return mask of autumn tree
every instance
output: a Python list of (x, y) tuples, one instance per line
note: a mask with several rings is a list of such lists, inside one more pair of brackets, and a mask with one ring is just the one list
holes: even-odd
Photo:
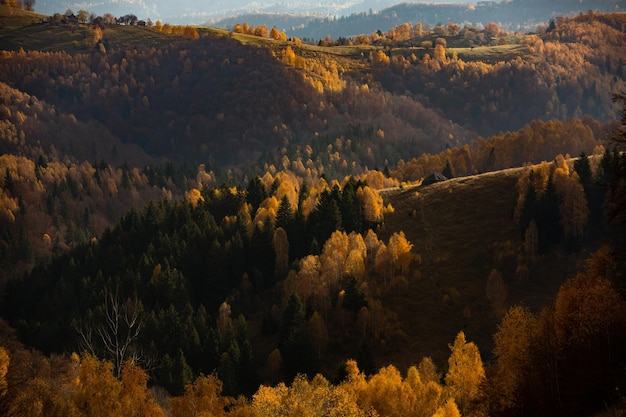
[(363, 216), (366, 221), (372, 223), (378, 223), (382, 221), (383, 217), (383, 199), (377, 192), (368, 186), (366, 186), (357, 188), (356, 195), (357, 199), (359, 200), (362, 206)]
[(461, 414), (454, 400), (455, 399), (449, 399), (442, 407), (438, 408), (436, 412), (434, 413), (432, 417), (461, 417)]
[(413, 244), (408, 241), (403, 231), (398, 232), (400, 233), (394, 233), (390, 236), (387, 248), (389, 251), (394, 267), (400, 271), (400, 273), (404, 275), (407, 271), (414, 257), (412, 252)]
[(493, 22), (490, 22), (485, 25), (484, 34), (490, 38), (494, 38), (499, 36), (500, 35), (502, 31), (500, 27), (497, 23)]
[(448, 362), (449, 369), (445, 377), (446, 388), (451, 396), (458, 405), (461, 411), (465, 413), (471, 409), (472, 403), (480, 393), (480, 386), (485, 377), (485, 372), (478, 348), (473, 342), (467, 342), (463, 330), (457, 334), (453, 345), (449, 345), (451, 352)]
[(353, 278), (358, 279), (362, 278), (365, 271), (365, 266), (364, 259), (362, 251), (356, 249), (352, 249), (349, 253), (346, 260), (346, 267), (345, 271), (346, 275)]
[(514, 307), (506, 314), (495, 336), (496, 371), (490, 389), (492, 409), (503, 415), (509, 415), (513, 412), (525, 412), (535, 415), (544, 415), (557, 411), (566, 415), (574, 413), (593, 413), (616, 399), (614, 388), (621, 383), (615, 380), (623, 377), (623, 370), (614, 375), (615, 363), (623, 360), (624, 354), (620, 347), (625, 343), (624, 331), (626, 324), (623, 311), (626, 305), (607, 276), (613, 273), (615, 265), (607, 249), (601, 249), (588, 260), (587, 270), (566, 281), (560, 288), (554, 303), (546, 307), (536, 317), (523, 307)]
[(127, 360), (124, 364), (122, 368), (120, 379), (122, 391), (119, 399), (125, 416), (134, 417), (165, 417), (165, 413), (153, 398), (147, 385), (149, 377), (146, 372), (131, 360)]
[(201, 191), (196, 188), (192, 188), (187, 194), (186, 196), (187, 200), (194, 208), (197, 207), (198, 203), (204, 201), (204, 199), (200, 192)]
[(349, 254), (350, 242), (349, 236), (344, 232), (334, 231), (324, 245), (320, 258), (320, 262), (323, 276), (328, 284), (327, 290), (332, 294), (337, 294), (343, 285), (343, 281), (346, 269), (346, 259)]
[(368, 379), (367, 390), (367, 405), (371, 406), (381, 415), (386, 415), (390, 416), (401, 415), (400, 409), (403, 405), (399, 400), (399, 394), (402, 389), (402, 377), (396, 366), (390, 365), (380, 369), (375, 375)]
[(184, 394), (179, 397), (172, 398), (171, 403), (172, 417), (195, 417), (212, 416), (217, 417), (226, 416), (225, 408), (234, 402), (231, 398), (222, 396), (222, 382), (214, 375), (205, 376), (201, 375), (191, 384), (186, 384)]
[(437, 43), (434, 48), (433, 54), (433, 58), (438, 61), (442, 63), (448, 62), (447, 61), (445, 46), (439, 43)]
[(460, 29), (460, 25), (456, 23), (452, 22), (451, 22), (446, 25), (446, 27), (448, 32), (450, 36), (455, 37), (459, 35)]
[(414, 35), (417, 37), (422, 37), (424, 33), (423, 28), (423, 26), (421, 22), (417, 22), (414, 27)]
[(388, 55), (382, 50), (378, 50), (374, 53), (370, 53), (370, 62), (375, 65), (380, 66), (385, 66), (389, 65), (390, 61), (390, 59)]
[(524, 409), (525, 393), (529, 388), (532, 359), (532, 348), (537, 332), (538, 320), (528, 309), (520, 306), (510, 307), (503, 318), (494, 337), (494, 353), (497, 359), (497, 372), (494, 377), (497, 388), (490, 392), (492, 396), (491, 400), (495, 409), (504, 410), (515, 408)]
[(296, 55), (293, 50), (290, 46), (287, 46), (283, 52), (283, 62), (287, 65), (291, 65), (291, 66), (295, 65), (296, 61)]
[(280, 32), (276, 26), (273, 26), (269, 33), (269, 37), (275, 40), (279, 40), (280, 38)]
[(109, 416), (113, 414), (122, 415), (124, 411), (119, 401), (119, 399), (123, 391), (121, 383), (117, 380), (113, 374), (114, 368), (112, 362), (101, 361), (90, 355), (85, 355), (80, 361), (79, 373), (74, 401), (79, 409), (83, 411), (87, 415), (95, 417), (102, 417)]
[(77, 14), (78, 21), (81, 23), (87, 23), (87, 22), (89, 18), (90, 14), (88, 11), (84, 10), (81, 9)]
[(263, 37), (265, 38), (269, 36), (269, 31), (266, 25), (260, 24), (262, 25), (258, 25), (254, 30), (254, 35), (256, 36)]
[(339, 415), (347, 417), (373, 417), (373, 413), (369, 411), (363, 411), (349, 394), (342, 387), (332, 386), (325, 377), (318, 374), (310, 381), (303, 375), (297, 376), (288, 388), (283, 382), (274, 387), (261, 386), (252, 399), (252, 407), (258, 415), (274, 417), (285, 416), (330, 416)]

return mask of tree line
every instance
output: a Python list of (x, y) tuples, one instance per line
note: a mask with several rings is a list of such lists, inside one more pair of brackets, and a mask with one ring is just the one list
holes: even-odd
[[(22, 340), (47, 352), (59, 352), (74, 346), (111, 359), (118, 371), (126, 358), (141, 358), (151, 365), (151, 376), (160, 384), (177, 393), (191, 377), (217, 369), (228, 393), (251, 392), (262, 368), (254, 361), (244, 313), (265, 311), (261, 325), (265, 336), (275, 340), (284, 364), (273, 372), (292, 377), (302, 369), (301, 348), (317, 340), (317, 357), (312, 354), (306, 371), (313, 372), (319, 360), (347, 349), (372, 349), (394, 329), (385, 323), (390, 320), (374, 294), (402, 285), (412, 261), (411, 245), (402, 234), (395, 235), (385, 244), (372, 231), (382, 222), (385, 209), (381, 197), (365, 183), (350, 177), (341, 187), (337, 183), (330, 188), (323, 178), (316, 184), (299, 183), (294, 174), (278, 173), (274, 179), (269, 173), (262, 179), (256, 176), (244, 190), (233, 186), (191, 188), (185, 201), (150, 203), (141, 211), (133, 209), (122, 217), (115, 228), (105, 230), (100, 238), (76, 239), (73, 248), (34, 268), (28, 276), (8, 281), (3, 316), (13, 319)], [(342, 328), (346, 347), (327, 351), (328, 334)], [(53, 321), (44, 318), (58, 305), (66, 305)], [(274, 292), (273, 304), (260, 302), (260, 294)], [(276, 311), (298, 311), (281, 318)], [(12, 181), (5, 179), (3, 188), (10, 192)], [(67, 186), (70, 192), (83, 184), (76, 182)], [(126, 323), (111, 329), (111, 321)], [(127, 340), (112, 346), (110, 341)]]
[[(9, 416), (70, 415), (108, 416), (112, 410), (123, 415), (154, 416), (162, 415), (193, 416), (209, 413), (219, 416), (331, 415), (338, 412), (350, 416), (469, 416), (525, 414), (542, 415), (592, 413), (607, 409), (618, 413), (622, 410), (624, 381), (621, 365), (624, 360), (625, 301), (614, 282), (615, 263), (610, 249), (604, 247), (588, 259), (586, 269), (564, 283), (553, 302), (537, 314), (521, 306), (511, 307), (503, 318), (495, 334), (494, 363), (484, 363), (477, 346), (461, 331), (449, 346), (450, 354), (444, 372), (428, 356), (403, 372), (391, 364), (371, 373), (362, 372), (356, 360), (346, 360), (336, 379), (331, 381), (320, 374), (309, 376), (299, 374), (289, 382), (262, 385), (252, 391), (250, 396), (234, 396), (225, 394), (228, 384), (213, 373), (199, 375), (185, 382), (185, 389), (172, 396), (153, 385), (147, 372), (130, 358), (116, 368), (113, 362), (99, 359), (90, 354), (47, 357), (20, 344), (6, 323), (2, 322), (2, 346), (0, 350), (0, 409)], [(229, 309), (220, 307), (220, 316), (228, 317)], [(298, 311), (287, 309), (284, 318)]]

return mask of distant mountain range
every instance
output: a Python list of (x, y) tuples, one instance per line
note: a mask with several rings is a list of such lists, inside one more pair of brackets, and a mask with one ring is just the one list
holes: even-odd
[[(266, 13), (299, 15), (324, 17), (333, 16), (342, 16), (370, 10), (377, 11), (398, 4), (398, 0), (345, 0), (341, 1), (325, 0), (216, 0), (209, 1), (195, 0), (182, 0), (174, 2), (162, 0), (38, 0), (35, 7), (35, 11), (46, 14), (62, 13), (69, 9), (76, 11), (83, 9), (98, 15), (109, 13), (117, 16), (131, 13), (136, 15), (140, 18), (160, 19), (171, 23), (196, 24), (244, 14)], [(432, 4), (448, 2), (444, 0), (433, 0)], [(466, 3), (471, 0), (456, 0), (457, 3)]]
[[(334, 39), (341, 37), (354, 37), (359, 34), (369, 34), (378, 30), (385, 31), (407, 22), (415, 23), (420, 22), (427, 27), (450, 22), (458, 23), (463, 26), (468, 25), (481, 29), (489, 22), (495, 22), (505, 30), (529, 32), (535, 31), (539, 25), (547, 25), (551, 19), (561, 16), (571, 16), (591, 10), (605, 12), (626, 11), (626, 0), (581, 0), (577, 1), (567, 0), (544, 1), (536, 0), (504, 0), (499, 2), (491, 1), (481, 1), (473, 3), (403, 3), (375, 12), (364, 12), (333, 18), (321, 18), (313, 19), (303, 24), (298, 22), (291, 26), (279, 26), (291, 36), (312, 39), (322, 39), (328, 36)], [(275, 25), (268, 15), (267, 25)]]
[(209, 2), (194, 0), (180, 0), (176, 2), (156, 0), (40, 0), (34, 5), (37, 12), (46, 14), (63, 13), (69, 9), (75, 12), (84, 9), (96, 15), (108, 13), (118, 16), (133, 14), (142, 19), (148, 18), (174, 24), (202, 24), (229, 29), (236, 24), (246, 22), (252, 25), (264, 24), (269, 27), (275, 26), (293, 36), (311, 39), (349, 37), (378, 30), (386, 31), (392, 27), (407, 22), (420, 22), (426, 25), (453, 22), (479, 27), (493, 20), (507, 30), (534, 30), (538, 24), (546, 24), (550, 19), (560, 15), (571, 15), (592, 10), (605, 12), (626, 11), (626, 0), (557, 0), (553, 1), (531, 0), (474, 1), (462, 0), (453, 1), (437, 0), (426, 2), (398, 4), (398, 0), (348, 0), (344, 1), (316, 0), (216, 0)]

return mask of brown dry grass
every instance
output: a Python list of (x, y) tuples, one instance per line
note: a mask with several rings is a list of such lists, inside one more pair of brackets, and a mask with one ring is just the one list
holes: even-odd
[[(395, 213), (386, 215), (384, 227), (378, 233), (379, 237), (386, 240), (393, 231), (403, 230), (414, 246), (414, 252), (421, 257), (421, 263), (415, 263), (409, 277), (409, 289), (388, 294), (383, 303), (396, 312), (406, 337), (398, 350), (389, 351), (382, 361), (396, 364), (402, 368), (418, 363), (424, 355), (432, 356), (440, 367), (447, 367), (448, 345), (460, 330), (464, 331), (468, 339), (476, 342), (486, 360), (491, 359), (492, 337), (500, 317), (491, 306), (486, 295), (486, 284), (490, 271), (495, 268), (500, 272), (507, 287), (507, 305), (524, 304), (537, 311), (554, 297), (561, 283), (579, 269), (594, 243), (580, 253), (569, 255), (557, 249), (553, 254), (529, 262), (520, 255), (520, 236), (512, 216), (517, 197), (515, 184), (523, 169), (519, 168), (450, 180), (428, 186), (386, 192), (384, 199), (395, 207)], [(530, 271), (529, 277), (522, 279), (516, 276), (515, 271), (519, 263), (526, 263)]]

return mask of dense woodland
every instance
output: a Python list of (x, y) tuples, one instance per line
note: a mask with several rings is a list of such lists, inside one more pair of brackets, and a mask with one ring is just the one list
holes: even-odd
[[(625, 97), (624, 92), (625, 18), (620, 14), (588, 14), (553, 20), (542, 34), (513, 35), (492, 24), (482, 32), (450, 24), (429, 30), (411, 23), (351, 40), (326, 40), (315, 46), (243, 24), (235, 32), (205, 31), (194, 40), (156, 27), (127, 28), (152, 37), (146, 46), (121, 47), (116, 27), (50, 22), (28, 27), (84, 38), (82, 43), (47, 52), (22, 47), (0, 52), (0, 284), (2, 288), (0, 346), (0, 413), (12, 416), (195, 415), (353, 415), (358, 416), (593, 415), (603, 410), (624, 411), (625, 291), (623, 282)], [(439, 231), (429, 229), (426, 207), (442, 197), (460, 218), (467, 209), (453, 197), (466, 178), (488, 181), (481, 173), (493, 173), (503, 188), (488, 195), (501, 203), (502, 230), (480, 223), (484, 257), (467, 264), (464, 276), (446, 277), (446, 265), (466, 262), (471, 224), (442, 244), (432, 241)], [(430, 173), (442, 173), (449, 181), (419, 186)], [(412, 334), (428, 320), (446, 331)], [(442, 299), (431, 313), (418, 298)], [(471, 210), (489, 212), (486, 201)], [(415, 341), (430, 336), (429, 346)], [(453, 251), (432, 250), (448, 244)]]

